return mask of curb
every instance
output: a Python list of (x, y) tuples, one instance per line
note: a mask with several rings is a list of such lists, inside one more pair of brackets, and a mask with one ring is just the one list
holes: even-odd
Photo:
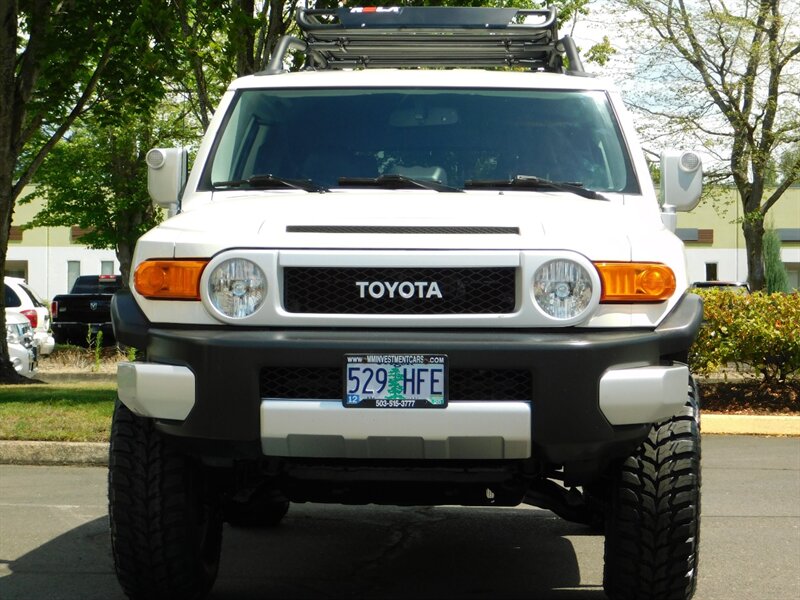
[(67, 465), (90, 466), (106, 466), (108, 462), (109, 443), (74, 442), (18, 441), (0, 440), (0, 464), (31, 465)]
[[(84, 466), (108, 466), (109, 443), (25, 441), (0, 440), (0, 464), (23, 465), (61, 465)], [(800, 416), (761, 416), (712, 414), (706, 413), (702, 415), (701, 427), (704, 435), (750, 435), (773, 436), (800, 436)]]
[(44, 371), (39, 371), (35, 373), (35, 378), (44, 383), (53, 384), (98, 383), (111, 383), (116, 384), (117, 380), (117, 376), (116, 371), (112, 372), (97, 372), (75, 371), (54, 372)]
[(741, 415), (732, 415), (708, 413), (702, 413), (701, 418), (701, 431), (705, 434), (756, 435), (785, 436), (800, 436), (800, 416), (787, 416), (767, 415), (763, 416)]

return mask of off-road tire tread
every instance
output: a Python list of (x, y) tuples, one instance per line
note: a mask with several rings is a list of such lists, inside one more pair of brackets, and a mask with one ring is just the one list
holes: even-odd
[(113, 557), (118, 580), (128, 597), (134, 599), (198, 599), (206, 595), (216, 577), (221, 545), (222, 522), (218, 510), (204, 498), (200, 467), (176, 450), (170, 442), (154, 430), (151, 420), (138, 417), (118, 401), (113, 418), (109, 463), (109, 509)]
[(653, 426), (648, 437), (633, 455), (625, 460), (618, 472), (618, 477), (613, 487), (606, 532), (604, 582), (605, 593), (613, 600), (688, 600), (693, 596), (696, 586), (700, 522), (700, 446), (698, 400), (696, 385), (690, 380), (687, 402), (680, 414)]

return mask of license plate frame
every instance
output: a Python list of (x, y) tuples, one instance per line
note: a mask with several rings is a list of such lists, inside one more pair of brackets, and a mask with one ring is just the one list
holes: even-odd
[(344, 356), (344, 385), (342, 403), (347, 408), (424, 409), (439, 409), (448, 407), (448, 363), (446, 354), (397, 353), (351, 353)]

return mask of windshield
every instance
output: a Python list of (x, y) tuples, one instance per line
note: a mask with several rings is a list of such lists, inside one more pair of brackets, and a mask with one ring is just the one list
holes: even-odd
[(637, 183), (609, 101), (604, 93), (575, 91), (447, 89), (329, 89), (243, 90), (238, 93), (215, 145), (212, 160), (204, 173), (202, 187), (207, 190), (223, 182), (247, 182), (251, 177), (267, 175), (291, 181), (307, 180), (325, 188), (339, 187), (356, 178), (374, 178), (396, 174), (413, 180), (430, 181), (460, 189), (466, 182), (509, 181), (520, 175), (576, 184), (592, 190), (611, 192), (638, 192)]

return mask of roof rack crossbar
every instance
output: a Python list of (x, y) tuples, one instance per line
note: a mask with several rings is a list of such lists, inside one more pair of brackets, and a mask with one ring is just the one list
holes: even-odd
[(583, 74), (583, 67), (574, 43), (568, 36), (558, 39), (556, 9), (551, 7), (547, 9), (420, 7), (388, 7), (317, 9), (298, 7), (296, 19), (301, 31), (302, 39), (287, 35), (278, 42), (264, 75), (283, 72), (286, 54), (293, 49), (306, 54), (306, 69), (342, 69), (392, 67), (497, 67), (520, 66), (535, 70), (558, 72), (563, 71), (563, 56), (568, 57), (570, 73)]
[[(390, 29), (413, 28), (442, 30), (454, 28), (475, 29), (555, 29), (557, 13), (556, 8), (538, 9), (458, 7), (357, 7), (330, 9), (310, 9), (298, 6), (296, 13), (296, 20), (302, 31), (318, 33), (326, 31), (348, 29), (370, 29), (381, 28)], [(540, 23), (515, 22), (531, 16), (542, 18)]]

